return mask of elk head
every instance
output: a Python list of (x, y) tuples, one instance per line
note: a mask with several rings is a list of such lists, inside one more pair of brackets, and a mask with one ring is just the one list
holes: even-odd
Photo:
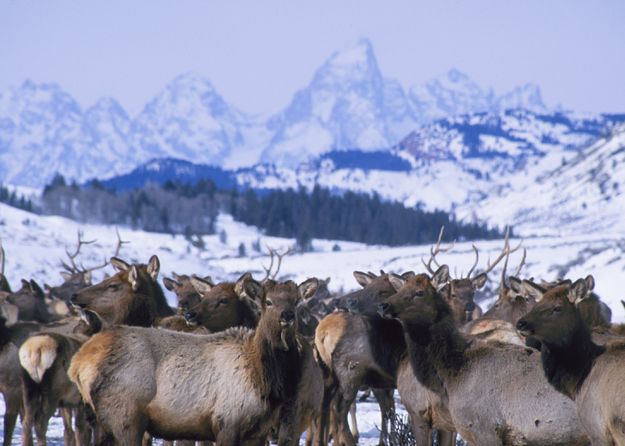
[(44, 283), (44, 287), (48, 298), (53, 300), (56, 299), (61, 300), (65, 302), (69, 302), (72, 296), (82, 289), (92, 285), (92, 275), (91, 271), (65, 272), (64, 270), (60, 274), (64, 281), (61, 285), (54, 287)]
[(260, 305), (260, 300), (247, 293), (245, 285), (252, 277), (250, 273), (245, 273), (234, 283), (228, 282), (220, 283), (216, 285), (205, 279), (193, 276), (189, 277), (189, 282), (200, 297), (200, 301), (185, 313), (185, 318), (189, 323), (202, 325), (212, 332), (222, 331), (230, 327), (238, 326), (255, 327), (258, 321)]
[(580, 279), (571, 285), (565, 284), (556, 286), (545, 293), (530, 281), (524, 281), (523, 286), (531, 289), (534, 294), (540, 296), (539, 301), (530, 312), (517, 321), (516, 327), (520, 334), (524, 337), (536, 340), (542, 344), (550, 347), (561, 348), (568, 346), (574, 341), (579, 330), (589, 331), (576, 307), (576, 305), (588, 297), (588, 284), (586, 280)]
[[(191, 280), (192, 276), (173, 274), (174, 278), (163, 278), (163, 283), (166, 288), (176, 294), (178, 305), (178, 313), (183, 314), (190, 309), (195, 307), (200, 303), (202, 296), (201, 294), (193, 284)], [(201, 280), (208, 283), (209, 285), (214, 286), (210, 277), (207, 276), (199, 280)]]
[[(289, 350), (295, 345), (297, 326), (296, 310), (299, 303), (312, 297), (317, 292), (318, 282), (309, 280), (305, 281), (299, 285), (292, 281), (278, 282), (268, 279), (263, 282), (262, 286), (264, 294), (261, 307), (261, 318), (259, 322), (259, 331), (264, 331), (268, 330), (272, 333), (279, 333), (279, 339), (275, 338), (271, 340), (275, 347), (280, 344), (284, 350)], [(248, 284), (254, 284), (249, 280), (244, 284), (247, 295), (258, 295), (261, 293), (253, 289), (249, 290)]]
[(70, 300), (72, 305), (95, 312), (106, 322), (110, 324), (122, 323), (140, 325), (150, 325), (160, 310), (158, 306), (160, 301), (164, 301), (161, 288), (156, 281), (160, 268), (160, 263), (157, 256), (152, 256), (147, 264), (130, 264), (116, 257), (111, 258), (110, 262), (117, 272), (112, 276), (95, 285), (83, 289), (74, 294)]
[(337, 309), (361, 314), (370, 317), (377, 317), (377, 304), (394, 294), (395, 290), (392, 285), (389, 279), (389, 275), (383, 272), (379, 276), (369, 272), (367, 273), (356, 270), (353, 274), (356, 280), (363, 289), (355, 291), (335, 300), (335, 305)]
[(447, 265), (441, 265), (434, 273), (431, 278), (426, 274), (418, 274), (408, 278), (394, 275), (389, 276), (391, 283), (396, 292), (377, 306), (381, 317), (398, 319), (403, 323), (415, 324), (422, 326), (429, 326), (438, 319), (441, 313), (445, 311), (450, 314), (449, 306), (440, 294), (440, 289), (449, 281), (449, 270)]

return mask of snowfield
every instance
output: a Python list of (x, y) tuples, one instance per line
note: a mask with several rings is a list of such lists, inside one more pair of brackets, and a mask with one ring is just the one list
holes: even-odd
[[(221, 241), (219, 235), (205, 236), (203, 250), (195, 247), (183, 237), (119, 228), (121, 239), (131, 242), (123, 246), (119, 256), (132, 262), (146, 262), (152, 254), (157, 254), (161, 263), (161, 277), (170, 276), (172, 272), (210, 275), (217, 281), (235, 279), (245, 271), (252, 271), (256, 277), (263, 277), (263, 265), (268, 265), (268, 257), (262, 252), (255, 252), (252, 245), (259, 242), (263, 249), (267, 246), (283, 250), (294, 244), (294, 240), (264, 236), (258, 229), (233, 221), (229, 215), (220, 215), (216, 233), (225, 232), (225, 240)], [(59, 217), (39, 216), (0, 204), (0, 238), (6, 252), (6, 273), (11, 284), (17, 288), (21, 278), (32, 278), (40, 283), (59, 284), (60, 260), (65, 257), (65, 249), (74, 249), (78, 230), (83, 231), (85, 240), (98, 240), (82, 249), (81, 262), (87, 267), (99, 264), (113, 253), (117, 241), (116, 228), (98, 225), (84, 225)], [(527, 261), (522, 276), (549, 279), (565, 276), (576, 279), (592, 272), (596, 280), (596, 292), (611, 306), (614, 322), (625, 322), (625, 310), (619, 301), (624, 297), (621, 281), (625, 268), (625, 234), (622, 227), (615, 227), (609, 232), (563, 237), (536, 237), (523, 240), (523, 246), (527, 248)], [(300, 282), (311, 276), (331, 279), (330, 289), (335, 292), (345, 292), (358, 287), (352, 275), (353, 270), (401, 272), (407, 270), (423, 271), (421, 259), (429, 254), (429, 246), (411, 246), (401, 247), (369, 246), (358, 243), (315, 239), (313, 243), (315, 252), (291, 255), (285, 258), (279, 277)], [(358, 420), (362, 435), (361, 444), (377, 444), (380, 419), (376, 402), (359, 403)], [(467, 272), (474, 260), (471, 242), (458, 242), (450, 253), (441, 256), (440, 261), (449, 264), (456, 276)], [(494, 258), (501, 248), (501, 241), (479, 241), (480, 267), (484, 268), (487, 257)], [(62, 444), (62, 422), (56, 416), (51, 422), (49, 433), (50, 444)], [(482, 306), (486, 308), (494, 299), (493, 291), (482, 294)], [(498, 287), (499, 269), (491, 274), (490, 289)], [(511, 269), (515, 268), (521, 254), (517, 251), (511, 259)], [(242, 242), (248, 256), (238, 257), (238, 248)], [(112, 272), (112, 267), (95, 273), (95, 280), (99, 280), (105, 272)], [(19, 426), (14, 438), (14, 444), (20, 444)], [(175, 303), (174, 295), (166, 292), (170, 305)], [(0, 404), (0, 416), (4, 411), (4, 404)]]

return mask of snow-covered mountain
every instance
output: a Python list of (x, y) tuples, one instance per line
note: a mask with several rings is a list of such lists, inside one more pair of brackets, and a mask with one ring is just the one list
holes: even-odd
[(386, 151), (422, 125), (458, 114), (479, 112), (500, 113), (505, 109), (515, 108), (538, 112), (546, 112), (538, 87), (528, 84), (501, 96), (477, 84), (456, 69), (420, 87), (413, 87), (407, 92), (399, 82), (384, 76), (376, 59), (372, 45), (366, 39), (332, 55), (315, 73), (309, 85), (297, 92), (289, 105), (281, 112), (267, 119), (248, 115), (231, 106), (207, 79), (191, 73), (178, 76), (150, 101), (137, 116), (131, 118), (113, 98), (104, 98), (91, 107), (84, 109), (57, 84), (28, 82), (0, 93), (0, 182), (16, 185), (42, 187), (58, 172), (71, 179), (81, 182), (95, 177), (106, 178), (125, 173), (154, 158), (169, 157), (230, 168), (249, 167), (260, 162), (292, 167), (311, 161), (325, 153), (338, 150)]

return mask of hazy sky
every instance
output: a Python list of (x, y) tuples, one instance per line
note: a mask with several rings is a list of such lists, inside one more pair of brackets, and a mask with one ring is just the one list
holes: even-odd
[(497, 93), (529, 81), (540, 84), (547, 105), (561, 105), (580, 111), (625, 112), (625, 0), (510, 0), (356, 1), (328, 0), (301, 1), (249, 0), (142, 0), (66, 1), (0, 0), (0, 90), (20, 84), (24, 79), (57, 82), (86, 107), (105, 95), (114, 95), (131, 114), (138, 113), (144, 104), (177, 75), (191, 70), (209, 78), (226, 100), (244, 111), (262, 113), (276, 112), (287, 104), (296, 90), (308, 84), (316, 68), (332, 53), (365, 36), (371, 40), (383, 74), (399, 80), (405, 87), (424, 82), (456, 66), (483, 85), (494, 87)]

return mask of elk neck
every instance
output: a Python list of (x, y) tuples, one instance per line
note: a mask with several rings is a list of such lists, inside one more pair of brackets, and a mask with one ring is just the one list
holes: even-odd
[(459, 332), (456, 327), (451, 309), (448, 304), (441, 300), (436, 318), (433, 323), (426, 324), (411, 322), (403, 322), (407, 347), (413, 371), (421, 383), (439, 395), (444, 395), (445, 380), (457, 374), (466, 362), (465, 352), (468, 346), (468, 342)]
[(301, 369), (300, 350), (294, 329), (290, 330), (283, 336), (282, 332), (283, 328), (277, 318), (264, 315), (260, 319), (254, 335), (250, 340), (251, 368), (252, 377), (262, 396), (274, 404), (280, 404), (295, 397), (302, 373)]
[(592, 368), (597, 357), (605, 352), (605, 347), (597, 345), (592, 342), (590, 331), (586, 325), (578, 318), (577, 324), (571, 335), (564, 342), (548, 344), (544, 342), (541, 345), (541, 358), (545, 375), (550, 383), (559, 391), (570, 398), (574, 399)]

